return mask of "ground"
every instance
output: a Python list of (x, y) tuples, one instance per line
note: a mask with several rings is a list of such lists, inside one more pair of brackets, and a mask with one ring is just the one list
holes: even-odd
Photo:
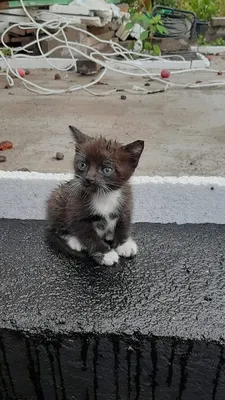
[[(0, 85), (1, 129), (0, 140), (12, 140), (15, 149), (3, 153), (7, 156), (7, 161), (0, 164), (0, 169), (7, 170), (17, 170), (21, 168), (44, 172), (65, 172), (72, 171), (72, 162), (74, 151), (74, 145), (68, 127), (71, 123), (89, 135), (103, 134), (109, 138), (116, 138), (125, 143), (139, 139), (145, 139), (145, 150), (136, 174), (141, 175), (173, 175), (177, 176), (188, 175), (216, 175), (225, 176), (225, 114), (224, 110), (225, 98), (224, 88), (192, 90), (188, 89), (171, 89), (166, 92), (152, 95), (134, 95), (126, 92), (126, 100), (121, 100), (121, 93), (117, 92), (105, 97), (95, 97), (84, 91), (80, 91), (68, 94), (46, 96), (34, 94), (26, 90), (20, 81), (16, 79), (15, 88), (4, 89), (5, 79), (1, 75)], [(40, 85), (54, 89), (67, 87), (74, 84), (83, 84), (94, 78), (79, 77), (73, 72), (61, 74), (62, 80), (54, 80), (55, 71), (32, 71), (27, 78)], [(133, 84), (144, 87), (147, 80), (118, 74), (103, 77), (102, 81), (108, 85), (94, 85), (91, 90), (101, 93), (114, 88), (127, 88), (132, 89)], [(183, 83), (218, 79), (223, 80), (223, 76), (217, 76), (216, 72), (207, 74), (199, 71), (194, 73), (178, 75), (172, 79)], [(212, 67), (221, 70), (225, 70), (225, 60), (221, 57), (213, 57)], [(64, 159), (60, 161), (53, 159), (57, 151), (64, 153)], [(149, 90), (162, 87), (150, 81)]]

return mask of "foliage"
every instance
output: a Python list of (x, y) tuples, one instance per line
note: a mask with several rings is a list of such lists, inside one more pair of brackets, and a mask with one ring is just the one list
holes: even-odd
[(129, 11), (131, 15), (133, 15), (137, 12), (141, 12), (143, 9), (149, 13), (151, 12), (152, 8), (152, 0), (138, 0), (134, 1), (128, 0), (128, 4), (130, 4), (130, 6)]
[(201, 46), (207, 45), (207, 41), (205, 37), (204, 36), (200, 34), (197, 39), (197, 43), (200, 47)]
[(213, 17), (217, 15), (218, 9), (217, 1), (215, 0), (185, 0), (181, 2), (182, 8), (193, 12), (197, 15), (198, 20), (208, 21)]
[(217, 38), (214, 42), (214, 45), (217, 46), (225, 46), (225, 40), (221, 37)]
[(5, 55), (3, 56), (10, 56), (11, 54), (11, 53), (10, 49), (8, 49), (4, 47), (2, 47), (4, 48), (0, 47), (0, 51)]
[(177, 6), (177, 0), (156, 0), (158, 1), (154, 1), (154, 5), (159, 5), (169, 7), (176, 8)]
[(214, 41), (207, 41), (205, 37), (203, 35), (199, 35), (198, 38), (197, 42), (199, 46), (204, 46), (208, 45), (217, 46), (225, 46), (225, 40), (221, 37), (218, 38)]
[(134, 1), (130, 0), (126, 1), (130, 6), (130, 11), (132, 15), (134, 12), (135, 11), (142, 11), (143, 9), (148, 12), (150, 13), (154, 4), (154, 6), (158, 4), (164, 6), (170, 7), (174, 7), (174, 9), (177, 5), (177, 0), (138, 0)]
[(194, 12), (197, 16), (198, 19), (201, 20), (209, 21), (212, 17), (217, 16), (224, 16), (225, 18), (225, 1), (223, 0), (178, 0), (177, 3), (177, 7), (185, 9)]
[(223, 0), (217, 0), (217, 4), (218, 8), (217, 16), (225, 17), (225, 1)]
[(217, 16), (225, 16), (225, 0), (153, 0), (155, 1), (149, 0), (127, 0), (130, 5), (130, 9), (131, 15), (138, 11), (142, 11), (144, 8), (147, 12), (151, 12), (153, 5), (159, 4), (159, 5), (182, 9), (194, 12), (199, 20), (209, 21), (212, 17)]
[(163, 23), (160, 15), (157, 15), (151, 18), (149, 18), (144, 14), (136, 12), (132, 17), (131, 15), (131, 22), (128, 23), (125, 27), (126, 31), (132, 29), (135, 24), (139, 24), (144, 30), (141, 34), (140, 37), (140, 41), (141, 39), (143, 45), (143, 49), (151, 54), (155, 55), (159, 55), (160, 53), (160, 49), (158, 45), (155, 45), (151, 43), (152, 39), (156, 33), (160, 33), (161, 35), (166, 34), (167, 34), (167, 30), (163, 25)]

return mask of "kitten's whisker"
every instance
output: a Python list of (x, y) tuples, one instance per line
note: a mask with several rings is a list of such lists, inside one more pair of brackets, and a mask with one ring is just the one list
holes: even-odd
[(72, 184), (69, 189), (68, 196), (69, 199), (73, 198), (76, 192), (80, 190), (81, 188), (81, 184), (77, 178), (76, 176), (76, 178), (72, 180)]

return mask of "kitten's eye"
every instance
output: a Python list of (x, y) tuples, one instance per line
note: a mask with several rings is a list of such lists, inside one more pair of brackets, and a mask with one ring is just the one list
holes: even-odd
[(78, 169), (81, 171), (84, 171), (86, 169), (87, 165), (85, 162), (79, 161), (77, 165), (78, 165)]
[(102, 170), (104, 175), (107, 176), (111, 176), (113, 172), (113, 169), (110, 167), (103, 167), (103, 169)]

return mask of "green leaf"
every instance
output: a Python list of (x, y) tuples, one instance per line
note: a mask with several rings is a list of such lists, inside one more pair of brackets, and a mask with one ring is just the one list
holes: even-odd
[(164, 34), (168, 34), (168, 32), (167, 27), (166, 29), (163, 25), (162, 29), (163, 27), (163, 32)]
[(137, 23), (139, 23), (147, 20), (148, 19), (144, 14), (136, 13), (131, 17), (131, 21)]
[(161, 22), (161, 15), (156, 15), (156, 16), (152, 18), (153, 23), (156, 24)]
[(157, 29), (157, 30), (160, 34), (164, 34), (165, 32), (165, 28), (163, 26), (159, 26), (158, 24)]
[(148, 38), (149, 34), (149, 32), (147, 31), (143, 31), (140, 36), (140, 40), (144, 41), (145, 40)]
[(150, 31), (150, 35), (153, 36), (155, 35), (153, 34), (155, 34), (157, 30), (156, 26), (151, 26)]
[(147, 16), (142, 14), (140, 16), (139, 14), (138, 21), (141, 21), (139, 22), (144, 21), (148, 20)]
[(129, 30), (133, 28), (134, 24), (133, 22), (128, 22), (125, 26), (124, 28), (125, 30)]
[(139, 16), (139, 13), (136, 12), (131, 18), (132, 23), (133, 22), (136, 22)]
[(152, 44), (150, 42), (146, 41), (144, 43), (144, 49), (148, 51), (152, 50)]
[(159, 54), (160, 56), (160, 47), (157, 45), (153, 45), (153, 49), (154, 55), (158, 56)]

